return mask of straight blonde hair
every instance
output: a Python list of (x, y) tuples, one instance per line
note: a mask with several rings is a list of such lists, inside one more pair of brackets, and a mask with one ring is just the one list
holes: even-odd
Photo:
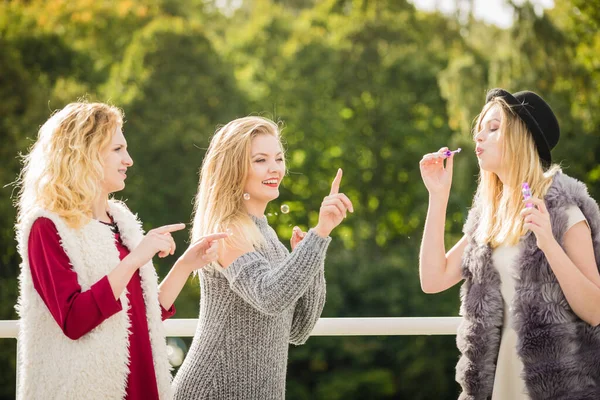
[(202, 163), (193, 216), (193, 222), (191, 238), (193, 242), (208, 234), (231, 229), (242, 233), (241, 237), (232, 236), (226, 239), (225, 245), (238, 246), (242, 240), (248, 240), (256, 249), (264, 243), (264, 238), (247, 212), (244, 203), (244, 186), (251, 167), (251, 147), (252, 139), (259, 135), (273, 135), (281, 143), (279, 127), (276, 123), (266, 118), (254, 116), (235, 119), (217, 130), (212, 138), (207, 152)]
[(17, 203), (18, 210), (17, 221), (17, 229), (23, 220), (24, 216), (34, 208), (39, 207), (55, 213), (64, 219), (71, 228), (79, 228), (89, 221), (92, 215), (92, 203), (101, 192), (101, 185), (104, 177), (101, 151), (110, 144), (113, 136), (123, 123), (123, 112), (116, 107), (101, 103), (76, 102), (69, 104), (51, 116), (39, 130), (37, 139), (27, 155), (23, 157), (24, 166), (17, 182), (21, 187)]
[(520, 214), (524, 207), (521, 186), (525, 182), (529, 183), (533, 196), (543, 199), (551, 185), (555, 174), (560, 171), (560, 166), (555, 164), (544, 170), (531, 133), (509, 104), (503, 98), (496, 98), (485, 105), (477, 120), (474, 130), (474, 135), (481, 130), (481, 123), (486, 113), (495, 105), (499, 106), (502, 116), (502, 121), (500, 125), (500, 133), (503, 146), (501, 157), (503, 165), (507, 166), (505, 182), (501, 181), (495, 173), (480, 169), (478, 186), (472, 205), (480, 210), (480, 222), (475, 233), (476, 239), (479, 243), (489, 243), (493, 248), (503, 245), (515, 246), (526, 232), (523, 219)]

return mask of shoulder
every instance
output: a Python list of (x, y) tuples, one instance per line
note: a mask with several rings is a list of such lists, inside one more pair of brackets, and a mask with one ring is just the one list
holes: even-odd
[(594, 232), (600, 232), (600, 210), (596, 201), (590, 196), (586, 185), (578, 180), (559, 172), (555, 178), (545, 198), (546, 204), (551, 215), (565, 215), (565, 228), (573, 221), (579, 222), (585, 220), (590, 228)]
[(42, 248), (47, 251), (53, 248), (61, 248), (61, 237), (55, 223), (50, 218), (44, 217), (38, 217), (32, 224), (28, 237), (28, 246), (30, 250), (37, 248)]
[(553, 179), (553, 181), (545, 197), (546, 203), (551, 206), (565, 207), (568, 205), (575, 204), (579, 206), (582, 201), (590, 197), (588, 193), (587, 186), (582, 182), (561, 172), (557, 172)]
[(17, 240), (21, 246), (32, 236), (32, 233), (42, 236), (47, 235), (52, 238), (58, 235), (61, 227), (62, 229), (65, 225), (64, 221), (57, 215), (51, 212), (38, 208), (31, 211), (25, 215), (16, 227), (17, 235)]
[(52, 233), (58, 234), (58, 230), (54, 222), (50, 218), (46, 217), (38, 217), (33, 223), (31, 229), (31, 233), (47, 234)]
[(598, 206), (595, 200), (589, 195), (587, 187), (584, 183), (576, 179), (561, 173), (557, 173), (544, 199), (550, 212), (554, 209), (565, 210), (572, 206), (578, 207), (587, 219), (600, 217)]

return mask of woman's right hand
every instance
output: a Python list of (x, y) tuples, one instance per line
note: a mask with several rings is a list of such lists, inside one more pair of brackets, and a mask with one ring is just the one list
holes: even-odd
[[(438, 195), (449, 196), (452, 179), (454, 154), (447, 158), (445, 158), (444, 152), (448, 150), (448, 147), (443, 147), (437, 152), (424, 155), (420, 163), (420, 170), (423, 181), (430, 195)], [(446, 160), (446, 164), (444, 168), (444, 158)]]
[(182, 223), (178, 224), (166, 225), (151, 230), (147, 233), (137, 247), (127, 256), (138, 269), (149, 261), (158, 253), (159, 257), (163, 258), (174, 253), (176, 248), (175, 242), (171, 235), (171, 233), (185, 228), (185, 224)]

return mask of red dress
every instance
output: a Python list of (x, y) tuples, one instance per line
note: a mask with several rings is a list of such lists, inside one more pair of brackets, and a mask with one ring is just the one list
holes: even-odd
[[(28, 242), (28, 256), (34, 286), (65, 335), (74, 340), (84, 335), (116, 313), (122, 311), (121, 300), (115, 300), (107, 275), (83, 292), (77, 280), (77, 274), (70, 268), (70, 260), (60, 244), (60, 238), (53, 222), (46, 218), (39, 218), (33, 224)], [(130, 305), (128, 312), (131, 323), (129, 341), (129, 366), (130, 370), (127, 381), (126, 400), (159, 399), (145, 308), (139, 271), (137, 271), (127, 285), (128, 297)], [(115, 243), (121, 260), (129, 254), (129, 250), (123, 245), (119, 234), (115, 232)], [(174, 306), (168, 311), (161, 307), (163, 320), (175, 314)]]

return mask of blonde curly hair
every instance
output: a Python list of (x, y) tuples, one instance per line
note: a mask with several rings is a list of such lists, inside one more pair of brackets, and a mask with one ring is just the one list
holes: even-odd
[(101, 192), (101, 185), (103, 178), (103, 170), (101, 151), (109, 145), (115, 132), (123, 126), (123, 112), (117, 107), (102, 103), (75, 102), (69, 104), (55, 113), (43, 124), (38, 133), (38, 138), (24, 159), (24, 166), (17, 182), (21, 187), (17, 203), (18, 212), (17, 219), (17, 229), (26, 214), (34, 208), (39, 207), (58, 214), (73, 228), (79, 228), (89, 221), (91, 217), (92, 203)]

